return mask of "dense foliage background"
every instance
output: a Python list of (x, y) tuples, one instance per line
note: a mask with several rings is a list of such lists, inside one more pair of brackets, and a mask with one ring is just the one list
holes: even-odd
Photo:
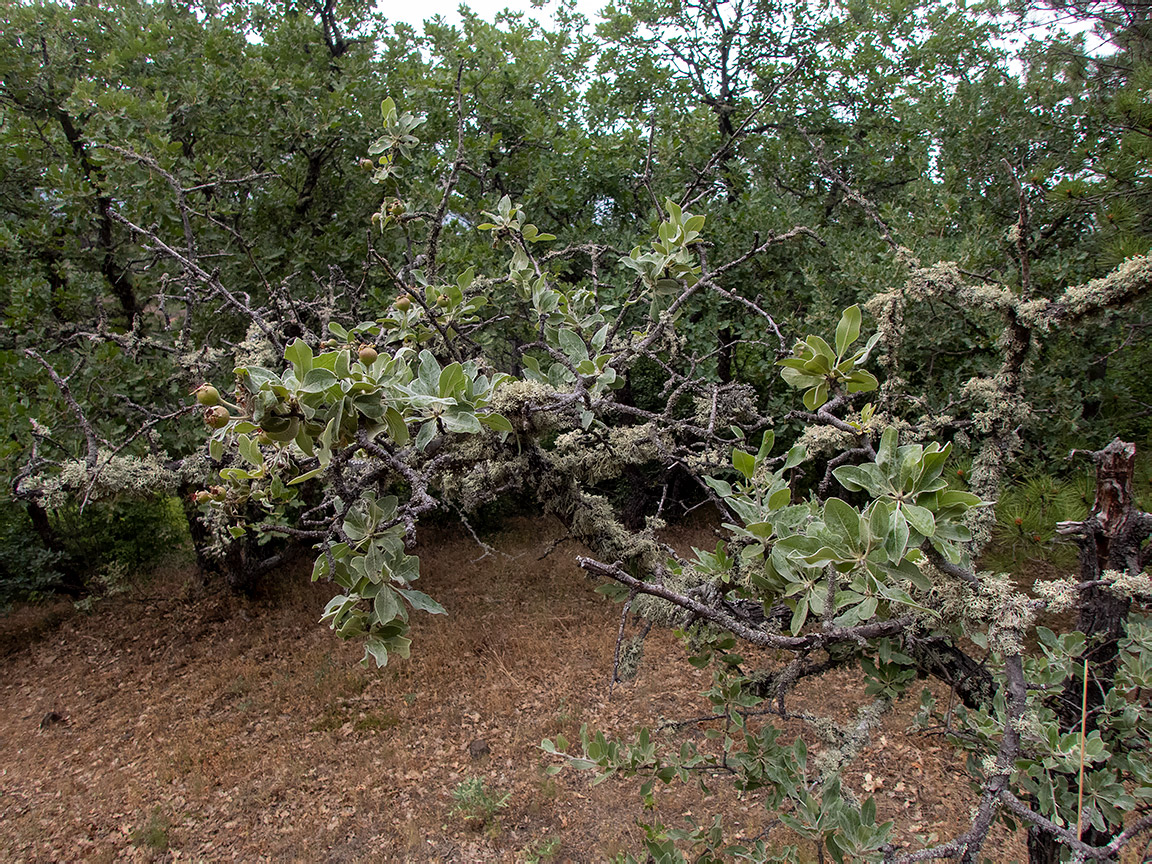
[[(1014, 4), (634, 0), (608, 6), (596, 26), (563, 4), (551, 30), (521, 15), (395, 26), (363, 3), (126, 3), (8, 5), (0, 50), (0, 416), (5, 493), (0, 498), (0, 601), (101, 590), (117, 567), (141, 568), (187, 533), (201, 565), (247, 590), (297, 545), (318, 542), (317, 576), (347, 577), (360, 539), (379, 572), (410, 572), (403, 548), (419, 517), (437, 509), (473, 514), (496, 501), (550, 496), (576, 534), (635, 529), (709, 496), (749, 536), (800, 537), (799, 517), (768, 516), (770, 491), (836, 525), (858, 506), (881, 538), (905, 532), (878, 567), (906, 575), (908, 532), (933, 548), (946, 575), (991, 538), (1000, 563), (1050, 549), (1058, 523), (1083, 519), (1093, 503), (1091, 479), (1062, 459), (1071, 449), (1099, 450), (1115, 437), (1149, 444), (1147, 280), (1130, 265), (1151, 244), (1152, 20), (1140, 3)], [(399, 599), (379, 588), (338, 597), (325, 613), (345, 636), (366, 635), (377, 663), (406, 644)], [(653, 573), (653, 550), (621, 534), (608, 536), (590, 569), (624, 584)], [(783, 583), (758, 585), (766, 614), (783, 601), (795, 640), (818, 605)], [(841, 627), (863, 626), (913, 597), (868, 594)], [(864, 809), (850, 808), (860, 832), (851, 855), (887, 854)], [(742, 567), (719, 551), (690, 565), (720, 586)], [(458, 442), (483, 430), (533, 442), (515, 454)], [(1071, 785), (1025, 787), (1039, 813), (1058, 814)], [(867, 482), (842, 470), (872, 460), (881, 474), (902, 459), (921, 473)], [(1119, 791), (1099, 807), (1099, 846), (1120, 831)], [(996, 519), (947, 528), (978, 499), (1002, 499)], [(795, 540), (811, 567), (854, 560)], [(884, 641), (870, 669), (913, 661)], [(1051, 18), (1097, 34), (1094, 50), (1060, 26), (1035, 26)], [(405, 587), (399, 595), (416, 608), (437, 612), (436, 601)], [(789, 569), (761, 547), (765, 571), (787, 582)], [(618, 768), (593, 738), (588, 765)], [(976, 771), (987, 795), (1001, 794), (987, 765)], [(355, 410), (329, 404), (340, 379)], [(989, 694), (969, 695), (973, 711), (992, 710)], [(221, 394), (189, 396), (205, 380), (219, 383)], [(385, 466), (349, 480), (360, 459)], [(850, 398), (880, 386), (876, 407)], [(507, 472), (539, 471), (538, 489)], [(1008, 658), (1001, 700), (1016, 684)], [(375, 598), (372, 613), (352, 614), (357, 601)], [(907, 684), (897, 670), (878, 692)], [(824, 348), (831, 366), (810, 376)], [(208, 431), (190, 416), (207, 406)], [(498, 388), (516, 378), (518, 401)], [(1060, 664), (1079, 654), (1060, 642)]]

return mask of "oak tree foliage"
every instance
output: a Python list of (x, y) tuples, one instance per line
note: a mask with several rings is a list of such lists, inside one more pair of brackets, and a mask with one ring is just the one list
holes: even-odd
[[(1018, 29), (1031, 10), (935, 2), (618, 2), (594, 26), (563, 3), (551, 30), (524, 16), (393, 26), (364, 4), (120, 3), (12, 5), (0, 46), (0, 222), (5, 512), (27, 519), (49, 561), (62, 560), (59, 513), (163, 494), (181, 496), (200, 563), (245, 588), (303, 547), (335, 592), (321, 619), (379, 667), (410, 654), (412, 614), (452, 614), (418, 586), (420, 521), (439, 511), (463, 520), (508, 497), (557, 519), (592, 552), (578, 562), (622, 608), (614, 678), (634, 673), (650, 625), (677, 627), (695, 665), (714, 669), (709, 746), (641, 731), (625, 742), (583, 729), (580, 742), (543, 741), (555, 767), (640, 777), (644, 798), (670, 782), (733, 782), (776, 813), (793, 846), (729, 834), (723, 821), (645, 827), (651, 860), (844, 861), (986, 860), (986, 836), (996, 820), (1028, 828), (1031, 861), (1112, 860), (1151, 829), (1148, 692), (1152, 684), (1151, 590), (1137, 464), (1149, 432), (1140, 370), (1148, 355), (1148, 10), (1126, 3), (1058, 7), (1094, 22), (1107, 46), (1088, 53), (1083, 37)], [(839, 780), (893, 702), (910, 698), (965, 750), (977, 803), (970, 822), (926, 848), (896, 848), (892, 826)], [(1031, 585), (982, 566), (1000, 496), (1023, 466), (1049, 465), (1075, 446), (1097, 473), (1093, 506), (1052, 529), (1078, 550), (1079, 568), (1065, 579)], [(794, 694), (838, 666), (859, 669), (867, 704), (847, 726), (794, 709)], [(722, 542), (686, 558), (660, 542), (658, 531), (691, 499), (718, 513)], [(917, 684), (926, 675), (946, 681), (961, 707), (939, 706)], [(1053, 631), (1051, 614), (1071, 611), (1077, 630)], [(4, 554), (2, 579), (17, 585), (19, 559)], [(802, 720), (803, 734), (784, 735), (776, 718)]]

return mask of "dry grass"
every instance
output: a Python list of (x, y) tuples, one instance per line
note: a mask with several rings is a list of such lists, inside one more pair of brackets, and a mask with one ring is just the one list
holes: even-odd
[[(414, 616), (414, 658), (375, 672), (357, 667), (360, 652), (315, 624), (330, 589), (309, 584), (303, 564), (276, 595), (260, 601), (238, 601), (217, 588), (197, 590), (191, 573), (171, 573), (162, 587), (183, 599), (160, 605), (112, 601), (92, 615), (68, 617), (4, 660), (0, 717), (0, 859), (7, 861), (388, 861), (523, 862), (560, 842), (550, 861), (599, 862), (638, 845), (640, 818), (679, 825), (682, 815), (724, 812), (727, 827), (753, 837), (770, 822), (754, 797), (741, 798), (718, 782), (714, 796), (676, 787), (659, 793), (657, 813), (644, 813), (635, 783), (612, 780), (590, 788), (587, 774), (546, 777), (539, 741), (561, 732), (574, 739), (582, 723), (626, 735), (641, 724), (707, 713), (698, 695), (711, 678), (683, 662), (683, 651), (669, 632), (652, 634), (638, 680), (607, 691), (618, 608), (601, 598), (571, 562), (577, 548), (566, 543), (541, 562), (538, 552), (558, 528), (524, 519), (490, 541), (506, 555), (474, 561), (480, 550), (460, 531), (439, 528), (422, 533), (422, 586), (449, 609), (449, 617)], [(940, 740), (904, 734), (914, 705), (890, 714), (870, 753), (845, 776), (849, 788), (874, 787), (882, 818), (897, 818), (906, 841), (914, 834), (951, 836), (966, 818), (971, 798), (959, 759)], [(479, 774), (493, 794), (511, 793), (506, 807), (480, 829), (451, 814), (453, 788)], [(856, 681), (832, 674), (821, 682), (814, 701), (847, 717), (858, 703)], [(996, 838), (997, 862), (1022, 857), (1019, 843)], [(671, 541), (712, 545), (701, 532), (682, 529)], [(51, 711), (65, 718), (41, 730), (41, 720)], [(468, 748), (480, 739), (489, 747), (475, 758)]]

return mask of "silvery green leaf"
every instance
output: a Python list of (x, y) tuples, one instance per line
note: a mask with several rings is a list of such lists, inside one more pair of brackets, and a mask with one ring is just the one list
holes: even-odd
[(792, 469), (802, 463), (806, 457), (806, 451), (802, 444), (793, 446), (788, 452), (784, 464), (780, 470), (785, 471)]
[(912, 528), (925, 537), (932, 537), (935, 532), (935, 520), (931, 511), (924, 507), (903, 503), (901, 509)]
[(446, 430), (454, 433), (476, 434), (483, 430), (475, 412), (454, 405), (446, 411), (440, 418)]
[(853, 305), (844, 311), (837, 327), (836, 336), (836, 353), (838, 357), (843, 357), (851, 344), (855, 342), (859, 335), (862, 316), (858, 305)]
[(421, 427), (417, 435), (415, 444), (418, 451), (423, 451), (436, 434), (437, 430), (437, 426), (435, 418), (425, 422)]
[(324, 392), (338, 382), (338, 378), (333, 372), (323, 368), (312, 368), (305, 375), (300, 388), (304, 393), (320, 393)]
[(882, 434), (880, 444), (877, 450), (877, 455), (874, 463), (882, 468), (886, 467), (895, 460), (898, 440), (898, 432), (894, 427), (888, 426)]
[(382, 585), (373, 601), (373, 609), (378, 619), (382, 624), (404, 616), (404, 611), (396, 594), (388, 585)]
[(413, 589), (396, 588), (395, 591), (407, 600), (414, 609), (432, 614), (446, 614), (446, 611), (442, 605), (427, 595), (420, 591)]
[(732, 459), (734, 468), (747, 479), (751, 479), (755, 469), (755, 457), (745, 451), (738, 449), (734, 449), (732, 453)]
[(824, 518), (826, 526), (836, 534), (848, 540), (851, 547), (858, 547), (860, 539), (861, 516), (855, 508), (838, 498), (833, 497), (826, 501), (824, 507)]

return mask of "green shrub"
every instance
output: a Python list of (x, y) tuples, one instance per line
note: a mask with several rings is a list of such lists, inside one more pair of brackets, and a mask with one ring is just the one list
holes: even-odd
[(463, 781), (453, 790), (452, 795), (456, 803), (451, 811), (451, 815), (459, 815), (471, 826), (480, 828), (492, 821), (498, 812), (506, 807), (511, 793), (493, 793), (485, 788), (485, 777), (470, 777)]
[(186, 547), (189, 538), (186, 518), (177, 498), (160, 496), (143, 500), (89, 503), (81, 512), (79, 506), (71, 505), (56, 512), (54, 516), (58, 533), (67, 553), (78, 560), (84, 561), (93, 572), (111, 564), (117, 564), (134, 572), (154, 567), (172, 555), (174, 551)]
[(142, 572), (148, 571), (188, 547), (188, 527), (181, 504), (176, 498), (163, 496), (142, 500), (111, 502), (90, 502), (81, 510), (78, 503), (49, 513), (59, 549), (47, 549), (35, 530), (24, 506), (18, 502), (0, 503), (0, 608), (24, 601), (40, 599), (65, 590), (65, 572), (72, 573), (81, 568), (81, 579), (71, 586), (72, 593), (81, 588), (95, 594), (115, 593)]
[(46, 549), (35, 531), (25, 508), (16, 501), (0, 502), (0, 608), (5, 608), (16, 602), (37, 598), (53, 593), (59, 589), (64, 576), (58, 566), (62, 557), (61, 553)]

